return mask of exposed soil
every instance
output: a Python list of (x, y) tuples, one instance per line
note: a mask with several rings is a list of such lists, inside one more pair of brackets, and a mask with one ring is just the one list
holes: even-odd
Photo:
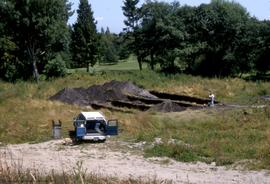
[(185, 110), (186, 110), (186, 108), (181, 106), (176, 103), (171, 101), (172, 100), (168, 100), (166, 101), (165, 101), (159, 104), (155, 105), (148, 110), (151, 111), (166, 112), (179, 112)]
[(56, 94), (54, 96), (50, 97), (50, 100), (56, 100), (61, 101), (67, 103), (81, 105), (91, 105), (92, 102), (104, 103), (113, 101), (118, 100), (122, 100), (126, 101), (128, 100), (127, 95), (134, 95), (149, 98), (158, 98), (147, 91), (137, 86), (130, 82), (124, 82), (114, 81), (114, 80), (101, 85), (93, 85), (86, 89), (84, 88), (66, 88), (60, 91)]
[[(192, 103), (201, 104), (207, 104), (209, 103), (209, 99), (200, 98), (196, 97), (182, 95), (174, 94), (164, 93), (156, 91), (151, 91), (150, 93), (154, 95), (159, 98), (164, 99), (169, 99), (179, 101), (183, 101)], [(215, 103), (220, 103), (217, 101), (215, 101)]]
[(149, 92), (149, 91), (140, 87), (136, 85), (131, 82), (127, 81), (122, 82), (113, 80), (102, 85), (93, 85), (86, 89), (84, 88), (66, 88), (60, 91), (49, 99), (52, 100), (56, 100), (71, 104), (74, 104), (84, 106), (91, 106), (94, 108), (107, 108), (111, 110), (121, 110), (118, 108), (124, 108), (135, 109), (143, 111), (152, 110), (150, 111), (171, 112), (178, 112), (184, 110), (188, 107), (192, 108), (205, 107), (208, 102), (208, 99), (201, 98), (181, 95), (164, 93), (153, 91)]
[(86, 97), (87, 95), (87, 91), (83, 88), (65, 88), (59, 92), (55, 95), (50, 98), (52, 100), (56, 100), (64, 102), (69, 104), (82, 105), (82, 106), (89, 105), (89, 101)]
[(209, 165), (204, 163), (185, 163), (179, 162), (166, 158), (144, 158), (141, 154), (141, 144), (132, 144), (124, 142), (109, 141), (103, 144), (85, 144), (72, 146), (70, 145), (64, 145), (65, 141), (63, 140), (58, 140), (35, 144), (21, 144), (4, 146), (0, 147), (0, 163), (5, 163), (8, 165), (24, 169), (32, 169), (37, 170), (42, 173), (48, 173), (52, 170), (59, 173), (66, 172), (71, 172), (77, 167), (76, 164), (80, 162), (87, 173), (95, 173), (105, 177), (108, 176), (117, 177), (121, 179), (135, 178), (148, 179), (155, 178), (155, 179), (172, 181), (174, 183), (196, 183), (219, 184), (223, 183), (234, 184), (261, 183), (270, 183), (270, 175), (265, 171), (242, 171), (215, 165), (214, 163)]

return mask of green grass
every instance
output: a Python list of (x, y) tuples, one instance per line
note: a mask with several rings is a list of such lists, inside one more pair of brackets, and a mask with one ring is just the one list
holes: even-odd
[[(90, 67), (89, 69), (91, 74), (92, 73), (107, 71), (134, 71), (139, 70), (138, 62), (137, 61), (135, 56), (131, 55), (128, 59), (124, 60), (120, 60), (117, 64), (101, 64), (97, 63), (94, 67)], [(86, 68), (79, 68), (77, 69), (71, 69), (70, 68), (69, 73), (80, 72), (86, 72)], [(147, 66), (144, 62), (142, 66), (144, 70), (145, 68), (146, 70)]]
[[(123, 60), (119, 61), (116, 65), (95, 65), (94, 67), (94, 71), (111, 71), (109, 70), (118, 71), (124, 71), (139, 70), (138, 62), (136, 60), (135, 56), (130, 56), (127, 60)], [(144, 62), (143, 67), (145, 69), (147, 67), (145, 63)]]
[[(153, 147), (146, 149), (146, 156), (165, 156), (173, 158), (177, 160), (187, 162), (192, 161), (215, 162), (219, 165), (224, 165), (231, 164), (238, 161), (248, 159), (254, 162), (247, 167), (254, 169), (269, 169), (270, 159), (269, 155), (270, 153), (270, 125), (269, 109), (251, 109), (225, 110), (217, 111), (207, 114), (210, 112), (199, 112), (197, 117), (195, 112), (189, 114), (189, 119), (185, 118), (186, 114), (185, 113), (178, 115), (178, 117), (155, 116), (149, 121), (140, 123), (147, 123), (150, 128), (137, 134), (138, 141), (145, 140), (152, 142), (156, 136), (162, 138), (163, 144), (157, 145)], [(177, 143), (173, 144), (168, 143), (170, 139), (175, 139)]]
[[(102, 110), (108, 118), (116, 118), (120, 120), (120, 125), (123, 130), (121, 134), (118, 138), (128, 140), (146, 141), (150, 143), (157, 137), (161, 137), (165, 142), (161, 145), (157, 145), (152, 148), (146, 149), (145, 156), (167, 156), (182, 161), (201, 161), (210, 162), (214, 161), (221, 165), (234, 163), (238, 161), (247, 159), (252, 161), (248, 168), (261, 169), (263, 168), (270, 169), (270, 127), (269, 122), (270, 112), (268, 103), (260, 100), (259, 95), (270, 94), (270, 84), (267, 82), (249, 82), (235, 78), (218, 79), (216, 78), (210, 79), (181, 74), (168, 76), (145, 69), (143, 71), (135, 70), (109, 71), (98, 72), (94, 74), (90, 74), (78, 72), (73, 73), (63, 78), (53, 79), (49, 81), (42, 81), (38, 84), (29, 82), (18, 82), (14, 84), (0, 81), (0, 140), (4, 143), (12, 143), (35, 142), (51, 139), (51, 121), (60, 119), (63, 123), (63, 135), (67, 137), (68, 131), (73, 129), (72, 121), (73, 117), (83, 110), (89, 110), (81, 107), (50, 101), (47, 99), (56, 93), (60, 90), (66, 87), (88, 87), (94, 84), (100, 84), (112, 80), (118, 80), (122, 81), (129, 80), (148, 89), (180, 94), (202, 97), (207, 97), (210, 91), (214, 92), (218, 100), (225, 103), (244, 104), (266, 104), (268, 108), (260, 109), (243, 109), (200, 111), (187, 111), (179, 113), (170, 113), (164, 114), (149, 112), (137, 112), (133, 114), (128, 113), (112, 112), (106, 110)], [(169, 139), (175, 139), (181, 143), (177, 145), (168, 144)]]

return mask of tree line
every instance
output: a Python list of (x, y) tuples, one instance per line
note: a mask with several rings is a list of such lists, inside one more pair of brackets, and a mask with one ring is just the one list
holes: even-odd
[(71, 5), (65, 0), (22, 0), (18, 1), (14, 0), (1, 0), (0, 4), (0, 78), (5, 80), (12, 81), (19, 79), (28, 79), (32, 75), (37, 81), (40, 75), (40, 71), (44, 71), (44, 73), (50, 73), (53, 67), (55, 67), (53, 63), (57, 63), (58, 68), (65, 68), (67, 64), (63, 61), (69, 49), (69, 31), (66, 24), (70, 14)]
[(218, 0), (213, 0), (208, 4), (202, 4), (196, 7), (186, 5), (182, 6), (177, 2), (170, 3), (147, 0), (139, 7), (139, 0), (124, 0), (122, 8), (125, 18), (124, 23), (126, 27), (118, 34), (111, 33), (109, 28), (102, 28), (100, 32), (97, 31), (96, 24), (91, 6), (87, 0), (80, 0), (77, 21), (71, 27), (67, 22), (69, 18), (74, 12), (71, 11), (71, 4), (66, 0), (1, 0), (0, 5), (0, 78), (7, 81), (28, 80), (33, 78), (38, 82), (41, 75), (47, 78), (66, 75), (67, 68), (84, 67), (88, 69), (98, 63), (117, 63), (120, 59), (124, 59), (133, 53), (137, 58), (139, 68), (142, 69), (142, 64), (146, 63), (150, 69), (170, 73), (180, 72), (197, 75), (210, 76), (234, 76), (249, 72), (266, 73), (270, 68), (269, 56), (270, 42), (270, 24), (268, 20), (262, 21), (250, 16), (246, 9), (234, 1)]
[(139, 0), (124, 0), (123, 12), (126, 17), (125, 23), (126, 27), (125, 32), (129, 47), (137, 57), (140, 68), (143, 62), (147, 63), (152, 70), (158, 65), (163, 72), (170, 73), (181, 72), (198, 75), (209, 76), (234, 76), (249, 72), (266, 73), (270, 68), (270, 21), (266, 20), (262, 21), (250, 16), (246, 9), (238, 3), (233, 1), (219, 0), (213, 0), (208, 4), (202, 4), (196, 7), (186, 5), (182, 6), (176, 1), (172, 3), (168, 3), (148, 0), (138, 8)]
[(79, 9), (77, 10), (78, 16), (76, 23), (70, 27), (68, 24), (68, 19), (74, 12), (71, 11), (71, 4), (66, 0), (0, 0), (0, 79), (8, 81), (25, 80), (34, 79), (39, 82), (40, 76), (45, 76), (46, 78), (62, 76), (67, 73), (67, 68), (84, 67), (88, 68), (95, 65), (97, 61), (103, 62), (108, 61), (112, 63), (117, 62), (119, 58), (123, 57), (118, 51), (122, 49), (120, 44), (121, 40), (118, 35), (110, 33), (109, 28), (105, 31), (98, 33), (96, 27), (96, 22), (93, 16), (93, 12), (88, 0), (80, 0)]

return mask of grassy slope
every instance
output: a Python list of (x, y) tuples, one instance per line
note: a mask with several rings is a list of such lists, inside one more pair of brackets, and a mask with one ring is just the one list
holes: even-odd
[[(49, 97), (65, 87), (87, 87), (94, 84), (101, 84), (107, 81), (114, 80), (130, 80), (148, 89), (152, 89), (174, 93), (191, 95), (196, 96), (207, 97), (209, 90), (214, 91), (220, 101), (229, 103), (233, 102), (236, 103), (251, 104), (259, 102), (258, 95), (270, 94), (270, 83), (258, 83), (248, 82), (238, 79), (207, 79), (185, 75), (167, 76), (146, 70), (143, 71), (113, 71), (103, 72), (92, 75), (81, 73), (75, 73), (63, 78), (50, 81), (43, 81), (38, 84), (27, 82), (19, 82), (15, 84), (0, 82), (0, 141), (6, 143), (11, 143), (32, 142), (46, 140), (51, 138), (51, 120), (55, 120), (60, 119), (63, 123), (63, 134), (67, 137), (67, 132), (72, 129), (72, 118), (82, 110), (88, 110), (82, 107), (74, 106), (47, 100)], [(146, 155), (167, 156), (183, 161), (194, 161), (199, 160), (207, 162), (215, 161), (219, 164), (229, 164), (243, 159), (256, 160), (248, 165), (254, 168), (266, 168), (270, 169), (270, 110), (268, 105), (266, 109), (252, 109), (197, 111), (187, 111), (179, 113), (169, 113), (165, 114), (142, 112), (137, 112), (133, 114), (128, 114), (103, 110), (108, 118), (119, 118), (123, 132), (118, 138), (125, 139), (129, 139), (152, 142), (157, 137), (162, 138), (163, 144), (154, 147), (146, 150)], [(172, 138), (178, 141), (178, 146), (166, 143)]]

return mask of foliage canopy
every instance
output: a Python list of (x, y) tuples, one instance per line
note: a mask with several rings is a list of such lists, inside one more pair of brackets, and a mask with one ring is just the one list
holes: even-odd
[(46, 0), (42, 1), (34, 0), (23, 0), (19, 1), (11, 0), (0, 1), (0, 23), (1, 31), (0, 40), (1, 46), (0, 50), (1, 62), (0, 68), (1, 78), (12, 81), (19, 78), (24, 79), (29, 79), (32, 75), (38, 82), (39, 78), (39, 74), (42, 73), (45, 66), (48, 61), (56, 57), (57, 53), (63, 52), (67, 52), (69, 43), (69, 34), (67, 24), (67, 20), (71, 14), (70, 10), (71, 6), (67, 0)]

